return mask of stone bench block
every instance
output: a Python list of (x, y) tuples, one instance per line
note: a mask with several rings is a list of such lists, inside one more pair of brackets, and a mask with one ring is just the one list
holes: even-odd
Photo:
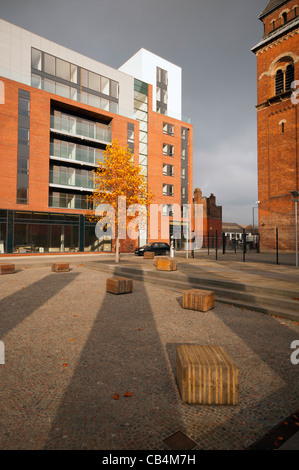
[(176, 271), (177, 269), (177, 260), (176, 260), (172, 258), (163, 259), (165, 258), (164, 256), (162, 260), (160, 256), (160, 259), (157, 260), (157, 264), (156, 266), (158, 270), (163, 271)]
[(133, 280), (131, 279), (126, 278), (122, 277), (115, 277), (113, 278), (108, 278), (106, 281), (106, 292), (108, 292), (114, 294), (122, 294), (131, 293), (133, 290)]
[(69, 263), (53, 263), (51, 268), (53, 272), (68, 272), (69, 270)]
[(191, 345), (185, 344), (177, 347), (176, 354), (176, 370), (178, 386), (181, 396), (183, 402), (191, 404), (214, 405), (237, 405), (239, 402), (239, 370), (228, 355), (221, 346), (203, 345)]
[(154, 257), (154, 252), (146, 251), (144, 253), (144, 259), (153, 259)]
[(11, 274), (15, 272), (15, 266), (16, 265), (8, 263), (10, 264), (0, 264), (0, 274)]
[(182, 307), (186, 309), (195, 310), (205, 312), (211, 310), (215, 305), (215, 293), (212, 291), (197, 289), (191, 289), (183, 292), (183, 296)]

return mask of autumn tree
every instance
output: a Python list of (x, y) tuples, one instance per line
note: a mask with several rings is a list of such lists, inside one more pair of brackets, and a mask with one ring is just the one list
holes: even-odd
[(137, 225), (132, 223), (135, 217), (135, 222), (140, 222), (148, 217), (148, 208), (154, 198), (154, 194), (149, 191), (147, 180), (139, 165), (135, 165), (133, 156), (128, 146), (123, 148), (116, 139), (111, 144), (107, 146), (103, 156), (103, 161), (97, 161), (98, 166), (93, 172), (94, 190), (92, 194), (88, 197), (94, 208), (92, 213), (88, 213), (88, 219), (96, 221), (100, 221), (111, 229), (113, 239), (115, 239), (115, 261), (119, 263), (119, 240), (125, 238), (130, 229), (131, 239), (135, 230), (135, 239), (138, 235), (137, 230)]

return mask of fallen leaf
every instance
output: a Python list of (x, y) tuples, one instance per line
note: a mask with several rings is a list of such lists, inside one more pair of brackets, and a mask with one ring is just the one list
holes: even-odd
[(278, 437), (277, 438), (277, 439), (282, 441), (283, 439), (284, 441), (284, 438), (280, 436)]
[(62, 367), (67, 367), (69, 365), (66, 363), (62, 365), (64, 366)]
[(73, 337), (71, 340), (70, 338), (70, 341), (74, 341)]
[(299, 301), (299, 298), (295, 297), (294, 298), (295, 301)]
[(116, 392), (113, 397), (114, 400), (118, 400), (119, 398), (119, 396)]
[(125, 392), (124, 397), (131, 397), (132, 395), (132, 393), (130, 392)]
[(139, 331), (143, 330), (141, 329), (143, 328), (138, 328)]

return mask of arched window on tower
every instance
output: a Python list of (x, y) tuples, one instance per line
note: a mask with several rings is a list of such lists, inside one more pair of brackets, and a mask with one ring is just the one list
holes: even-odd
[(275, 78), (275, 90), (276, 96), (284, 91), (284, 78), (283, 73), (281, 69), (280, 69), (278, 70), (277, 70)]
[(289, 64), (286, 69), (285, 78), (285, 91), (287, 91), (291, 89), (291, 85), (294, 80), (294, 66), (291, 64)]
[(287, 22), (287, 14), (285, 11), (282, 16), (283, 18), (283, 23), (286, 24)]

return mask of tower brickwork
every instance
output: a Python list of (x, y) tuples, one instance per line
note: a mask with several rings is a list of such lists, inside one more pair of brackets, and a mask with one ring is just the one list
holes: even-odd
[(295, 91), (299, 86), (299, 2), (295, 0), (271, 0), (259, 17), (264, 26), (264, 33), (262, 39), (252, 50), (257, 56), (257, 133), (258, 157), (258, 187), (260, 244), (262, 251), (270, 251), (275, 249), (275, 234), (278, 227), (279, 241), (279, 249), (287, 251), (295, 251), (295, 205), (292, 201), (291, 191), (298, 190), (299, 183), (298, 144), (299, 101)]

